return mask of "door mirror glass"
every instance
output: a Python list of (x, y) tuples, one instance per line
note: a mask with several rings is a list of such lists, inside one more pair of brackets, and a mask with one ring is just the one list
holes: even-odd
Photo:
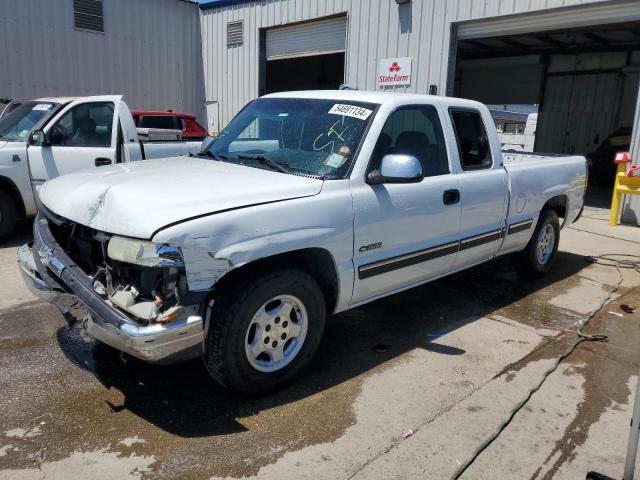
[(50, 145), (50, 140), (43, 130), (35, 130), (30, 134), (29, 139), (29, 145), (34, 146), (46, 146)]
[(422, 164), (415, 156), (404, 154), (386, 154), (381, 161), (380, 169), (370, 172), (367, 178), (367, 183), (371, 184), (394, 183), (415, 183), (420, 182), (423, 178)]

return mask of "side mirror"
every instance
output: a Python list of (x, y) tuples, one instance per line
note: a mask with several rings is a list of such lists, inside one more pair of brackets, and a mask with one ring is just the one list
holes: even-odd
[(200, 153), (202, 153), (206, 152), (215, 141), (216, 140), (213, 136), (208, 136), (203, 139), (203, 140), (200, 147)]
[(367, 183), (372, 185), (386, 183), (417, 183), (423, 180), (423, 172), (421, 163), (417, 158), (411, 155), (401, 154), (387, 154), (382, 159), (380, 169), (370, 172), (367, 177)]
[(51, 142), (50, 136), (42, 130), (34, 130), (29, 136), (28, 144), (32, 146), (50, 146)]

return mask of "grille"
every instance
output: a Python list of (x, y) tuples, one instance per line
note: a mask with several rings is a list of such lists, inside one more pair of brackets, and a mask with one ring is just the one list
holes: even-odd
[(105, 266), (107, 257), (106, 253), (107, 249), (107, 245), (110, 235), (104, 233), (59, 217), (54, 217), (47, 215), (50, 230), (55, 239), (58, 243), (75, 263), (88, 275), (92, 275), (101, 267)]

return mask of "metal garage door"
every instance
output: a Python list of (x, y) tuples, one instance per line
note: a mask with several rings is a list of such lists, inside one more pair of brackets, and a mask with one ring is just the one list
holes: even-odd
[(330, 53), (344, 52), (346, 43), (346, 17), (339, 17), (330, 19), (300, 24), (279, 28), (267, 30), (266, 35), (266, 52), (267, 60), (271, 60)]
[(538, 115), (538, 126), (536, 134), (536, 150), (540, 151), (575, 154), (585, 154), (597, 148), (600, 143), (617, 125), (617, 113), (619, 109), (616, 99), (620, 97), (618, 73), (603, 73), (583, 74), (578, 72), (556, 75), (550, 75), (547, 79), (542, 110)]
[(508, 15), (486, 20), (462, 22), (457, 24), (457, 39), (460, 40), (534, 32), (573, 28), (625, 21), (633, 21), (640, 20), (640, 8), (638, 8), (638, 0), (624, 0), (620, 2), (603, 2), (593, 5), (567, 7), (547, 10), (540, 13), (533, 13)]

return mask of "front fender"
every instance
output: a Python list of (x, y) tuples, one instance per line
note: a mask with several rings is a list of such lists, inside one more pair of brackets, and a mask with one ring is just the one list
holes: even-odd
[(153, 238), (154, 242), (178, 245), (182, 250), (190, 291), (208, 291), (222, 277), (232, 270), (257, 260), (280, 254), (306, 249), (319, 248), (328, 252), (334, 260), (339, 280), (338, 308), (349, 303), (353, 288), (353, 219), (351, 195), (346, 181), (332, 181), (330, 186), (318, 195), (265, 205), (253, 206), (194, 219), (168, 228), (157, 233)]
[(190, 291), (203, 291), (208, 290), (225, 275), (231, 271), (254, 261), (281, 254), (299, 250), (314, 248), (321, 248), (325, 249), (322, 240), (338, 234), (337, 229), (325, 228), (309, 228), (278, 232), (246, 239), (240, 239), (236, 242), (225, 243), (221, 248), (216, 247), (215, 242), (211, 237), (201, 238), (184, 238), (180, 241), (165, 242), (180, 245), (183, 256)]
[(259, 259), (306, 248), (322, 248), (321, 239), (328, 238), (339, 233), (335, 228), (321, 227), (278, 232), (245, 240), (222, 248), (215, 253), (216, 258), (222, 258), (227, 259), (236, 267), (238, 267)]

